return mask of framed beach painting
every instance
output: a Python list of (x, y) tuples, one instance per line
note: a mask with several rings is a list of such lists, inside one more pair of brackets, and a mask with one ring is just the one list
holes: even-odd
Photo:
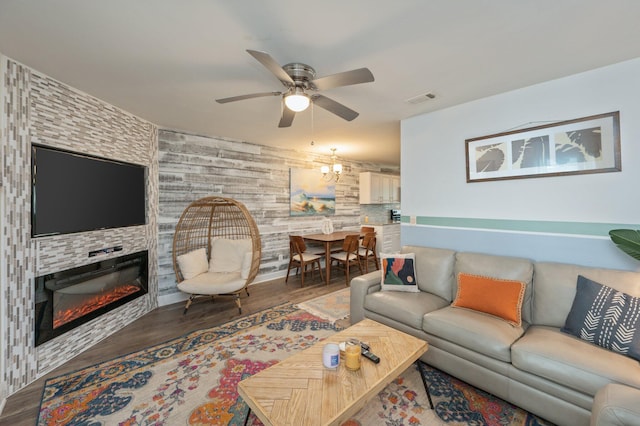
[(619, 112), (613, 112), (560, 122), (465, 140), (466, 156), (467, 182), (479, 182), (493, 180), (524, 178), (621, 171)]
[(326, 216), (335, 214), (335, 182), (328, 182), (323, 179), (321, 171), (314, 169), (302, 169), (290, 168), (290, 216)]

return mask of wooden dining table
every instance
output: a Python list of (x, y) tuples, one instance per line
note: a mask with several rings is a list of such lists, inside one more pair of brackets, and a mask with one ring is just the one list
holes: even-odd
[(332, 244), (344, 241), (347, 235), (356, 235), (361, 236), (361, 232), (357, 231), (338, 231), (327, 234), (322, 233), (303, 235), (303, 238), (308, 241), (321, 243), (324, 245), (325, 253), (325, 279), (327, 286), (330, 282), (331, 258), (331, 248)]

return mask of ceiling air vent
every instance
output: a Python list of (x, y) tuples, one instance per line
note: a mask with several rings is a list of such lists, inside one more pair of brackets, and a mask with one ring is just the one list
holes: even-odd
[(418, 104), (426, 101), (435, 99), (436, 95), (431, 92), (426, 92), (428, 93), (421, 94), (413, 97), (406, 100), (407, 103), (414, 104)]

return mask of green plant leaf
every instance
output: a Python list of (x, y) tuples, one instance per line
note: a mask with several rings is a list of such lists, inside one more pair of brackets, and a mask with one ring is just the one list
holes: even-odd
[(618, 229), (609, 231), (609, 235), (611, 239), (617, 246), (621, 250), (630, 256), (637, 260), (640, 260), (640, 231), (628, 229)]

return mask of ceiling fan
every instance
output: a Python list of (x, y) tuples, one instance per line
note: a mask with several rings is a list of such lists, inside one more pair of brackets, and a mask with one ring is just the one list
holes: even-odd
[(253, 98), (272, 96), (282, 96), (285, 107), (282, 108), (282, 115), (278, 127), (290, 127), (297, 112), (303, 111), (312, 103), (348, 121), (355, 119), (359, 113), (334, 100), (315, 92), (338, 87), (370, 82), (374, 82), (374, 76), (366, 67), (318, 78), (315, 71), (311, 66), (301, 63), (291, 63), (281, 66), (268, 53), (252, 50), (246, 50), (251, 55), (273, 74), (285, 86), (285, 90), (281, 92), (273, 91), (216, 99), (221, 104)]

